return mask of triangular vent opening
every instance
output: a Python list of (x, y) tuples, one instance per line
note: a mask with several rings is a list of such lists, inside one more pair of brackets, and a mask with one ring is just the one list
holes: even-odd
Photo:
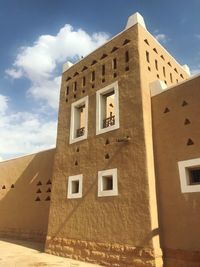
[(167, 106), (164, 111), (164, 113), (166, 113), (170, 112), (169, 108)]
[(187, 146), (195, 144), (194, 143), (192, 140), (192, 139), (189, 138), (187, 142)]

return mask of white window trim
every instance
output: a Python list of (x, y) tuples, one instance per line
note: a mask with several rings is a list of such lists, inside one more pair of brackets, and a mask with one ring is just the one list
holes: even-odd
[(200, 158), (194, 158), (196, 159), (192, 159), (183, 161), (179, 161), (178, 164), (179, 172), (181, 187), (181, 191), (184, 193), (200, 192), (200, 185), (190, 185), (189, 182), (189, 168), (196, 167), (200, 167)]
[[(69, 143), (71, 144), (82, 140), (87, 139), (88, 131), (88, 104), (89, 100), (87, 95), (86, 97), (82, 98), (79, 100), (71, 104), (71, 112), (70, 129), (70, 138)], [(76, 107), (82, 105), (80, 104), (85, 104), (85, 122), (84, 120), (85, 130), (84, 135), (79, 137), (74, 137), (75, 118), (75, 109)]]
[[(118, 189), (117, 172), (117, 168), (113, 169), (105, 170), (102, 171), (98, 171), (98, 197), (115, 196), (119, 195), (118, 194)], [(111, 190), (103, 190), (103, 177), (106, 176), (112, 176), (113, 178), (113, 189)]]
[[(115, 82), (101, 89), (96, 92), (96, 135), (108, 132), (119, 128), (120, 127), (119, 122), (119, 96), (118, 81)], [(101, 102), (101, 95), (113, 90), (114, 89), (115, 96), (114, 100), (115, 110), (115, 125), (109, 126), (111, 127), (103, 128), (101, 127), (102, 121)]]
[[(77, 175), (71, 176), (68, 177), (68, 191), (67, 198), (70, 199), (81, 198), (82, 196), (82, 191), (83, 175), (81, 174)], [(77, 193), (72, 193), (72, 182), (74, 181), (79, 181), (79, 192)]]

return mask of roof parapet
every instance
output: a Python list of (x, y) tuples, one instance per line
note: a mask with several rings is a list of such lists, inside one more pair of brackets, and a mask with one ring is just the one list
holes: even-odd
[(156, 80), (150, 83), (149, 85), (151, 96), (152, 97), (159, 94), (164, 91), (167, 87), (165, 83), (162, 81), (158, 79), (159, 80)]
[(191, 75), (189, 66), (185, 64), (185, 65), (182, 66), (182, 67), (186, 73), (190, 76)]
[(146, 25), (145, 24), (144, 19), (140, 13), (137, 12), (135, 13), (130, 16), (129, 16), (125, 29), (126, 30), (131, 27), (138, 23), (146, 29)]
[(69, 61), (67, 61), (67, 62), (63, 64), (63, 73), (68, 70), (71, 66), (74, 66), (72, 65), (74, 64)]

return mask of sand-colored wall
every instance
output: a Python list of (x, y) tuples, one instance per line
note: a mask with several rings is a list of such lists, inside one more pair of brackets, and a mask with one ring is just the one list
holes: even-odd
[[(50, 181), (52, 178), (52, 171), (55, 149), (49, 150), (26, 156), (11, 160), (0, 162), (0, 237), (8, 237), (44, 241), (46, 236), (47, 230), (49, 210), (50, 201), (46, 200), (51, 194), (51, 187)], [(35, 201), (38, 196), (41, 201)], [(39, 189), (42, 193), (37, 193)], [(37, 184), (41, 181), (41, 185)]]
[[(176, 266), (187, 267), (194, 267), (199, 266), (200, 260), (200, 229), (199, 225), (200, 219), (200, 193), (181, 193), (180, 180), (177, 161), (192, 159), (200, 157), (200, 125), (199, 121), (200, 107), (199, 103), (200, 95), (200, 76), (170, 89), (152, 98), (153, 113), (153, 128), (154, 144), (155, 162), (157, 178), (157, 189), (159, 209), (159, 218), (161, 229), (161, 243), (164, 251), (166, 267)], [(194, 145), (187, 145), (189, 137), (193, 141)], [(190, 122), (190, 124), (185, 124), (186, 117)], [(164, 113), (166, 106), (170, 112)], [(182, 104), (186, 101), (186, 105)]]
[[(155, 257), (159, 258), (157, 266), (161, 266), (160, 257), (154, 249), (152, 238), (156, 235), (156, 230), (152, 232), (150, 210), (148, 176), (144, 136), (142, 103), (140, 85), (138, 43), (138, 30), (137, 25), (119, 35), (71, 68), (63, 74), (60, 101), (57, 143), (53, 178), (52, 194), (46, 251), (50, 253), (57, 253), (63, 256), (76, 257), (82, 260), (100, 263), (104, 265), (113, 266), (117, 264), (121, 266), (155, 266)], [(118, 80), (119, 90), (119, 106), (120, 128), (104, 134), (96, 135), (96, 91), (110, 84)], [(69, 145), (71, 103), (87, 95), (89, 96), (88, 139)], [(118, 181), (119, 195), (112, 197), (97, 197), (97, 177), (98, 171), (117, 168), (118, 172)], [(67, 176), (83, 174), (83, 197), (79, 199), (67, 199)], [(129, 135), (130, 141), (126, 143), (119, 143), (115, 140)], [(112, 58), (117, 58), (117, 70), (112, 69)], [(104, 63), (106, 70), (105, 77), (102, 77), (101, 68)], [(129, 62), (125, 62), (125, 51), (129, 52)], [(95, 70), (95, 81), (91, 82), (91, 72)], [(77, 91), (73, 93), (73, 83), (77, 81)], [(86, 76), (86, 84), (83, 88), (82, 76)], [(69, 86), (69, 95), (65, 94), (67, 86)], [(94, 60), (98, 62), (94, 65), (90, 65)], [(111, 53), (114, 47), (119, 48)], [(101, 60), (103, 54), (108, 55)], [(105, 144), (108, 138), (110, 144)], [(85, 65), (87, 69), (82, 71)], [(68, 77), (72, 77), (68, 82)], [(108, 154), (109, 158), (104, 157)], [(126, 39), (130, 41), (125, 43)]]

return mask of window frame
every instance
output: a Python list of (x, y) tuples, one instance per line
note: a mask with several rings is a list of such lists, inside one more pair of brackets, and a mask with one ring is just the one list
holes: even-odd
[[(113, 168), (115, 169), (110, 169), (106, 170), (98, 171), (98, 197), (116, 196), (118, 196), (118, 183), (117, 168)], [(103, 190), (103, 178), (107, 176), (112, 176), (113, 180), (112, 179), (113, 189), (111, 190)]]
[[(68, 179), (68, 183), (67, 181), (68, 186), (67, 193), (67, 198), (70, 199), (82, 198), (83, 181), (83, 176), (82, 174), (78, 174), (78, 175), (69, 176)], [(72, 193), (72, 183), (75, 181), (79, 181), (79, 192), (77, 193)]]
[(191, 184), (190, 180), (190, 169), (200, 169), (200, 158), (194, 158), (196, 159), (192, 159), (181, 161), (178, 162), (179, 175), (180, 179), (181, 189), (182, 193), (189, 193), (200, 192), (200, 184)]
[[(89, 100), (88, 96), (86, 96), (71, 104), (71, 110), (70, 127), (70, 135), (69, 142), (70, 144), (87, 139), (88, 133), (88, 108)], [(81, 105), (85, 105), (85, 115), (84, 124), (85, 126), (84, 133), (83, 135), (79, 137), (75, 137), (75, 109), (81, 106)]]
[[(101, 89), (96, 92), (96, 135), (102, 134), (110, 131), (118, 129), (120, 127), (119, 118), (119, 96), (118, 81), (115, 82)], [(114, 95), (115, 95), (114, 99), (115, 113), (115, 124), (105, 128), (102, 127), (103, 119), (103, 115), (102, 102), (102, 96), (112, 91), (112, 90), (114, 91)]]

